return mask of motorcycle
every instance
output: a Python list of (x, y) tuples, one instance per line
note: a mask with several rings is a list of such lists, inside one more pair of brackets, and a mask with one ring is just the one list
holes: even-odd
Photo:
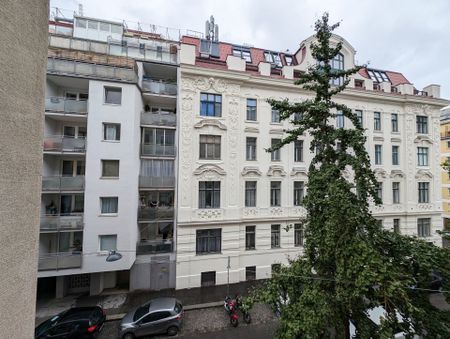
[(242, 314), (243, 314), (243, 318), (246, 323), (249, 324), (251, 323), (251, 317), (249, 313), (246, 309), (242, 307), (243, 305), (242, 297), (238, 295), (237, 294), (235, 301), (236, 299), (236, 305), (237, 309), (241, 310)]
[(251, 316), (250, 315), (247, 311), (242, 308), (242, 298), (238, 296), (237, 295), (235, 299), (230, 298), (232, 297), (227, 296), (224, 301), (224, 307), (228, 314), (230, 318), (230, 322), (232, 326), (237, 327), (239, 322), (238, 318), (238, 311), (239, 309), (243, 313), (243, 317), (244, 321), (248, 324), (250, 324), (251, 320)]

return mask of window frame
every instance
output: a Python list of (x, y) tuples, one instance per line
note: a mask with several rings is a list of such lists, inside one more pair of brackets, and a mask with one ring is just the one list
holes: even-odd
[[(222, 95), (213, 93), (201, 92), (200, 95), (200, 116), (211, 117), (215, 117), (219, 118), (222, 117)], [(210, 112), (210, 108), (212, 108), (213, 113), (211, 116)], [(206, 108), (206, 111), (203, 109)]]
[(281, 225), (279, 224), (272, 224), (271, 227), (271, 247), (272, 249), (277, 248), (281, 248), (281, 233), (280, 228), (281, 230)]
[(416, 133), (419, 134), (428, 134), (428, 116), (420, 115), (416, 115)]
[[(198, 194), (199, 192), (198, 199), (199, 199), (198, 204), (198, 209), (216, 209), (220, 208), (221, 192), (221, 181), (198, 181)], [(211, 200), (209, 204), (207, 204), (207, 195), (209, 194)], [(204, 192), (205, 201), (202, 203), (202, 192)]]
[(342, 110), (338, 110), (335, 115), (336, 123), (336, 128), (345, 128), (345, 117)]
[(397, 113), (392, 113), (391, 116), (391, 130), (394, 134), (395, 133), (399, 132), (398, 115)]
[[(113, 105), (118, 106), (122, 105), (122, 96), (123, 90), (122, 92), (122, 87), (112, 86), (103, 86), (104, 90), (104, 99), (103, 103), (106, 105)], [(109, 102), (108, 99), (108, 92), (115, 93), (120, 93), (120, 100), (117, 101), (119, 102)]]
[(375, 155), (374, 164), (377, 165), (382, 165), (383, 161), (382, 160), (382, 145), (380, 144), (376, 144), (374, 145), (375, 149)]
[(399, 146), (397, 145), (392, 145), (392, 165), (397, 166), (399, 165)]
[(401, 199), (400, 198), (400, 182), (392, 182), (392, 184), (393, 204), (400, 204)]
[[(257, 159), (257, 138), (255, 137), (246, 137), (246, 161), (256, 161)], [(253, 141), (254, 139), (254, 144), (252, 143)]]
[(417, 221), (417, 234), (419, 238), (431, 237), (431, 218), (418, 218)]
[(382, 125), (381, 120), (382, 122), (381, 116), (381, 112), (374, 111), (374, 131), (381, 131), (382, 129)]
[[(104, 252), (117, 251), (117, 242), (118, 238), (117, 234), (99, 234), (98, 237), (99, 244), (98, 246), (99, 252)], [(115, 239), (115, 248), (113, 249), (102, 249), (102, 239), (107, 237), (113, 237), (111, 238)]]
[(304, 227), (302, 224), (296, 223), (298, 224), (294, 224), (294, 246), (296, 247), (300, 247), (304, 246), (304, 240), (305, 236), (304, 231)]
[[(119, 201), (119, 197), (117, 196), (102, 196), (104, 197), (100, 197), (100, 214), (103, 215), (117, 215), (119, 210), (118, 201)], [(116, 211), (114, 212), (103, 212), (103, 204), (105, 200), (106, 199), (112, 199), (116, 200)]]
[[(101, 178), (104, 179), (106, 178), (111, 179), (118, 179), (120, 175), (120, 160), (114, 159), (101, 159)], [(117, 175), (106, 175), (105, 170), (105, 164), (113, 164), (111, 163), (117, 164)]]
[[(201, 134), (199, 136), (199, 160), (221, 160), (221, 135)], [(212, 155), (213, 156), (209, 157), (209, 151), (212, 147)], [(206, 141), (204, 140), (201, 139), (206, 139)], [(202, 153), (204, 153), (203, 155), (202, 157)]]
[[(302, 202), (304, 198), (304, 181), (294, 181), (293, 190), (293, 205), (296, 206), (301, 206)], [(298, 186), (300, 187), (295, 187)]]
[[(280, 207), (281, 205), (281, 181), (271, 181), (270, 184), (270, 207)], [(279, 187), (274, 187), (277, 186)]]
[(358, 110), (360, 109), (356, 110), (355, 109), (355, 113), (359, 122), (360, 122), (361, 127), (363, 127), (364, 118), (363, 117), (363, 110)]
[(422, 204), (431, 202), (430, 201), (430, 183), (428, 182), (418, 182), (418, 203)]
[(245, 280), (248, 281), (252, 281), (256, 280), (256, 266), (246, 266), (245, 271), (246, 277), (245, 275)]
[(294, 143), (294, 162), (304, 162), (303, 156), (304, 148), (303, 150), (304, 145), (304, 141), (302, 140), (295, 140)]
[[(220, 254), (222, 251), (222, 228), (212, 228), (208, 229), (196, 229), (196, 255)], [(206, 239), (206, 251), (201, 251), (202, 245), (200, 242)]]
[[(257, 201), (257, 181), (253, 180), (249, 181), (245, 181), (245, 185), (244, 204), (245, 207), (256, 207)], [(250, 187), (248, 186), (254, 185), (254, 187)]]
[(251, 98), (247, 98), (246, 101), (246, 121), (252, 121), (256, 122), (257, 120), (257, 99)]
[(417, 166), (424, 167), (428, 167), (429, 165), (429, 149), (428, 147), (418, 146), (417, 149)]
[(245, 231), (245, 250), (255, 250), (256, 248), (256, 226), (252, 225), (250, 226), (246, 226)]
[[(271, 161), (273, 161), (277, 162), (281, 161), (281, 148), (274, 150), (271, 153)], [(273, 147), (277, 145), (281, 142), (282, 139), (274, 138), (272, 138), (271, 141), (271, 147)]]
[[(121, 138), (121, 124), (119, 123), (115, 123), (103, 122), (103, 141), (114, 142), (119, 142)], [(115, 129), (116, 139), (108, 139), (107, 136), (107, 128), (108, 126), (112, 126), (116, 128)]]

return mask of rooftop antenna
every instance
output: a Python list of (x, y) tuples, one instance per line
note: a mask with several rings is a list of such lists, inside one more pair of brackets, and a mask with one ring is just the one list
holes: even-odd
[(83, 16), (83, 5), (80, 3), (79, 2), (78, 8), (78, 12), (79, 16)]
[(205, 31), (206, 39), (210, 40), (215, 41), (217, 42), (219, 39), (219, 28), (217, 24), (215, 24), (214, 18), (211, 14), (210, 20), (207, 20), (205, 24)]
[(140, 22), (137, 22), (138, 31), (141, 31), (142, 33), (143, 30), (141, 26)]

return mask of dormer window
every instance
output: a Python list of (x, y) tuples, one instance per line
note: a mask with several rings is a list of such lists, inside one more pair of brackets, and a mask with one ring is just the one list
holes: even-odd
[(369, 75), (370, 79), (378, 83), (385, 82), (390, 82), (385, 72), (381, 71), (374, 70), (368, 69), (367, 71)]
[(293, 64), (293, 57), (290, 55), (285, 55), (285, 59), (287, 67), (288, 66), (292, 66)]
[(247, 63), (251, 63), (252, 62), (250, 49), (242, 46), (233, 46), (233, 56), (236, 56), (241, 58), (245, 60)]
[(279, 53), (275, 52), (265, 51), (264, 53), (265, 61), (274, 65), (277, 67), (282, 67), (282, 64), (281, 59)]

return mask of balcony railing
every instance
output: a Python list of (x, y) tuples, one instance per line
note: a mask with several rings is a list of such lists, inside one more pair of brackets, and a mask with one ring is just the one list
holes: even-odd
[(74, 252), (65, 252), (44, 254), (39, 256), (38, 271), (52, 270), (56, 270), (74, 268), (80, 268), (82, 264), (82, 252), (78, 252), (72, 251)]
[(141, 112), (141, 125), (146, 125), (167, 126), (176, 126), (176, 114), (167, 112), (154, 113), (150, 112)]
[(83, 229), (83, 214), (76, 215), (42, 215), (40, 219), (40, 231), (47, 231), (70, 230), (79, 230)]
[(53, 58), (48, 58), (47, 68), (47, 72), (53, 74), (66, 74), (84, 77), (107, 79), (112, 79), (135, 83), (137, 82), (137, 75), (134, 69), (110, 66), (85, 62)]
[(54, 136), (52, 137), (44, 137), (44, 151), (59, 152), (69, 152), (84, 153), (86, 145), (86, 138), (75, 138), (59, 136)]
[(45, 98), (45, 110), (51, 112), (59, 112), (67, 114), (75, 114), (82, 115), (87, 114), (88, 102), (87, 100), (76, 100), (64, 98), (56, 97)]
[(144, 176), (140, 175), (139, 178), (139, 187), (146, 188), (160, 188), (169, 187), (171, 188), (175, 186), (175, 177), (173, 176), (160, 177), (148, 176)]
[(161, 220), (165, 219), (169, 220), (174, 218), (174, 208), (172, 207), (141, 207), (138, 211), (138, 216), (139, 220)]
[(172, 252), (173, 248), (173, 241), (171, 240), (161, 240), (157, 241), (144, 241), (138, 242), (137, 246), (137, 250), (136, 250), (138, 255), (149, 254), (164, 253), (168, 253)]
[(160, 81), (147, 79), (143, 79), (145, 80), (142, 80), (142, 87), (143, 91), (148, 92), (155, 93), (153, 94), (169, 95), (173, 95), (171, 96), (177, 95), (177, 84)]
[(176, 152), (176, 147), (172, 145), (167, 145), (147, 144), (141, 144), (141, 155), (146, 156), (175, 156)]
[(84, 184), (85, 180), (84, 176), (42, 176), (42, 191), (75, 191), (84, 190)]

